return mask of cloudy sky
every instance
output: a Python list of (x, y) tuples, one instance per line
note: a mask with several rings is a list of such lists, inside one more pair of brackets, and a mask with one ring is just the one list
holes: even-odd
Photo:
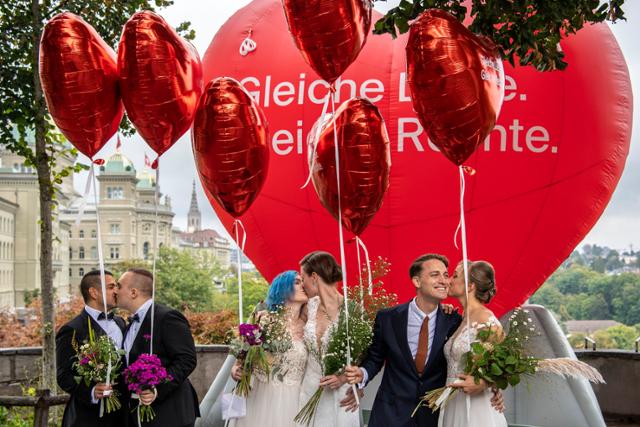
[[(595, 243), (621, 249), (627, 249), (632, 244), (635, 250), (640, 248), (640, 135), (637, 128), (640, 123), (640, 51), (637, 47), (637, 42), (640, 38), (640, 1), (626, 2), (625, 7), (628, 21), (610, 25), (625, 55), (630, 72), (635, 100), (634, 117), (634, 127), (631, 148), (624, 173), (609, 205), (596, 225), (585, 239), (584, 243)], [(236, 11), (250, 2), (249, 0), (218, 0), (205, 2), (196, 0), (175, 0), (175, 4), (161, 12), (162, 16), (174, 26), (184, 21), (190, 21), (192, 27), (196, 32), (195, 46), (202, 57), (218, 28)], [(192, 181), (197, 177), (190, 144), (190, 136), (188, 132), (163, 157), (162, 164), (185, 165), (185, 168), (161, 168), (160, 190), (172, 198), (173, 209), (176, 214), (173, 225), (185, 230), (187, 213), (189, 206)], [(142, 139), (136, 136), (123, 141), (123, 153), (131, 159), (139, 170), (143, 167), (145, 151), (152, 157), (153, 153), (145, 144)], [(211, 227), (226, 234), (198, 184), (197, 188), (199, 205), (203, 215), (203, 226)], [(376, 8), (383, 12), (400, 1), (391, 0), (376, 4)], [(115, 141), (111, 141), (100, 154), (107, 156), (115, 151)], [(85, 179), (83, 174), (75, 179), (76, 190), (82, 191)]]

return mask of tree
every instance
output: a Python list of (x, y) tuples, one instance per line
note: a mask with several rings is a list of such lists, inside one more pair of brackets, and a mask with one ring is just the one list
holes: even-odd
[(180, 309), (188, 308), (193, 311), (200, 312), (210, 309), (214, 283), (214, 277), (220, 276), (220, 268), (218, 263), (212, 255), (207, 252), (194, 253), (161, 247), (156, 267), (156, 297), (158, 302)]
[[(83, 167), (79, 165), (64, 168), (57, 167), (56, 159), (63, 155), (75, 155), (76, 151), (65, 146), (60, 135), (55, 129), (48, 115), (39, 78), (39, 42), (44, 24), (59, 12), (70, 11), (81, 16), (91, 24), (109, 45), (115, 46), (125, 21), (137, 10), (163, 8), (172, 4), (173, 0), (129, 0), (109, 1), (87, 0), (5, 0), (0, 3), (0, 113), (0, 143), (9, 150), (24, 157), (26, 165), (34, 166), (37, 172), (39, 192), (41, 236), (40, 251), (40, 277), (42, 301), (43, 354), (42, 361), (43, 376), (42, 387), (54, 390), (56, 385), (55, 374), (54, 305), (52, 255), (52, 216), (56, 204), (55, 195), (56, 184), (62, 183), (62, 178)], [(27, 141), (28, 132), (34, 132), (35, 150)], [(188, 30), (189, 22), (179, 25), (178, 30), (183, 32)], [(14, 129), (19, 133), (17, 138), (13, 135)], [(122, 125), (131, 130), (124, 120)], [(193, 31), (188, 36), (193, 37)]]
[[(242, 272), (243, 296), (243, 314), (245, 320), (251, 313), (257, 304), (266, 300), (269, 286), (269, 283), (257, 272)], [(237, 313), (238, 307), (238, 290), (237, 275), (229, 277), (226, 288), (226, 294), (219, 293), (214, 295), (214, 306), (216, 311), (219, 309), (230, 309)], [(224, 302), (224, 306), (219, 305)]]
[[(612, 0), (605, 2), (590, 0), (537, 1), (533, 0), (515, 1), (511, 0), (472, 0), (470, 14), (473, 20), (469, 28), (473, 32), (491, 37), (500, 50), (502, 57), (514, 65), (517, 57), (520, 65), (531, 65), (542, 71), (564, 69), (568, 64), (563, 60), (564, 54), (558, 47), (563, 36), (575, 33), (588, 23), (595, 23), (609, 20), (614, 22), (618, 19), (625, 19), (622, 7), (624, 0)], [(409, 30), (409, 21), (418, 17), (421, 12), (431, 7), (446, 10), (462, 21), (469, 12), (463, 4), (469, 2), (464, 0), (402, 0), (398, 6), (392, 9), (382, 18), (376, 22), (374, 32), (378, 34), (389, 33), (395, 37), (398, 31), (403, 34)]]

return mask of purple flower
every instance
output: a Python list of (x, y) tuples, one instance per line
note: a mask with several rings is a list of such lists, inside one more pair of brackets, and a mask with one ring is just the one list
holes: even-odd
[(239, 325), (239, 333), (241, 337), (243, 337), (246, 342), (252, 346), (259, 345), (263, 342), (260, 338), (260, 328), (258, 325), (245, 323)]
[(87, 357), (85, 357), (81, 360), (80, 360), (79, 364), (82, 365), (87, 365), (89, 363), (90, 359)]
[(172, 376), (167, 374), (166, 369), (162, 366), (159, 358), (155, 355), (143, 354), (132, 364), (124, 371), (125, 379), (128, 389), (133, 392), (139, 393), (146, 389), (150, 389), (160, 384), (167, 382), (172, 381)]
[(151, 335), (149, 334), (144, 334), (143, 337), (144, 340), (149, 341), (151, 340)]

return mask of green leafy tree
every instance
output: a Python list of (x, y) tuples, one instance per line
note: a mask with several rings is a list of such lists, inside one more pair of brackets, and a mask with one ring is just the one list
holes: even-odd
[(609, 337), (613, 345), (611, 348), (627, 350), (631, 350), (634, 346), (635, 340), (637, 337), (637, 333), (634, 327), (630, 326), (622, 325), (617, 325), (606, 329), (605, 331)]
[(468, 13), (473, 20), (469, 28), (473, 32), (491, 37), (500, 50), (502, 57), (514, 65), (517, 58), (520, 65), (531, 65), (541, 71), (563, 69), (568, 65), (564, 60), (564, 54), (558, 47), (563, 36), (575, 33), (586, 24), (609, 20), (614, 22), (618, 19), (625, 19), (622, 7), (624, 0), (613, 0), (604, 2), (588, 0), (539, 1), (535, 0), (472, 0), (470, 12), (464, 5), (468, 1), (462, 0), (402, 0), (398, 6), (392, 9), (382, 18), (375, 23), (375, 34), (390, 33), (395, 37), (397, 32), (404, 33), (408, 31), (410, 22), (426, 9), (435, 8), (446, 10), (462, 21)]
[[(55, 161), (63, 156), (74, 156), (77, 152), (65, 145), (62, 136), (55, 129), (48, 115), (39, 78), (39, 42), (43, 28), (47, 21), (60, 12), (70, 11), (81, 16), (94, 27), (109, 45), (116, 46), (124, 23), (135, 12), (144, 9), (153, 10), (163, 8), (172, 4), (173, 0), (119, 0), (113, 1), (81, 0), (3, 0), (0, 5), (0, 143), (7, 149), (24, 157), (26, 165), (35, 167), (38, 179), (41, 234), (40, 251), (40, 277), (42, 301), (43, 327), (42, 387), (54, 390), (56, 385), (55, 376), (54, 305), (52, 255), (52, 215), (54, 211), (56, 186), (62, 182), (62, 178), (83, 168), (78, 165), (63, 168)], [(188, 22), (177, 27), (183, 33), (188, 30)], [(33, 144), (29, 142), (29, 134), (33, 135)], [(193, 31), (186, 36), (193, 37)]]
[[(251, 313), (258, 304), (266, 300), (269, 284), (258, 272), (242, 272), (243, 296), (243, 314), (245, 320)], [(218, 294), (214, 296), (214, 300), (219, 300), (213, 304), (217, 308), (231, 309), (237, 312), (238, 308), (238, 290), (237, 275), (233, 275), (227, 279), (226, 294)], [(224, 302), (225, 306), (220, 307), (220, 302)]]
[(219, 276), (221, 270), (219, 264), (209, 252), (200, 252), (192, 253), (188, 251), (183, 251), (163, 247), (160, 250), (156, 268), (157, 286), (157, 298), (158, 302), (180, 309), (188, 308), (193, 311), (200, 312), (211, 308), (211, 302), (214, 284), (214, 278)]

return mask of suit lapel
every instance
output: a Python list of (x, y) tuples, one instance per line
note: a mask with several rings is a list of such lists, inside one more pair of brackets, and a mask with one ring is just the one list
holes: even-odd
[(90, 323), (92, 329), (96, 336), (107, 335), (106, 331), (102, 328), (96, 320), (92, 318), (84, 308), (82, 311), (83, 317), (83, 323), (86, 328), (86, 335), (88, 341), (89, 332), (88, 328)]
[(417, 377), (419, 375), (415, 366), (415, 361), (412, 356), (408, 343), (407, 329), (408, 321), (408, 311), (409, 303), (399, 306), (396, 314), (393, 319), (394, 325), (393, 329), (396, 333), (399, 347), (401, 352), (414, 373)]
[(445, 315), (440, 306), (438, 306), (438, 310), (436, 316), (436, 327), (433, 340), (429, 354), (428, 360), (424, 370), (423, 375), (429, 370), (430, 366), (437, 355), (441, 350), (444, 344), (448, 330), (447, 325), (447, 320)]

